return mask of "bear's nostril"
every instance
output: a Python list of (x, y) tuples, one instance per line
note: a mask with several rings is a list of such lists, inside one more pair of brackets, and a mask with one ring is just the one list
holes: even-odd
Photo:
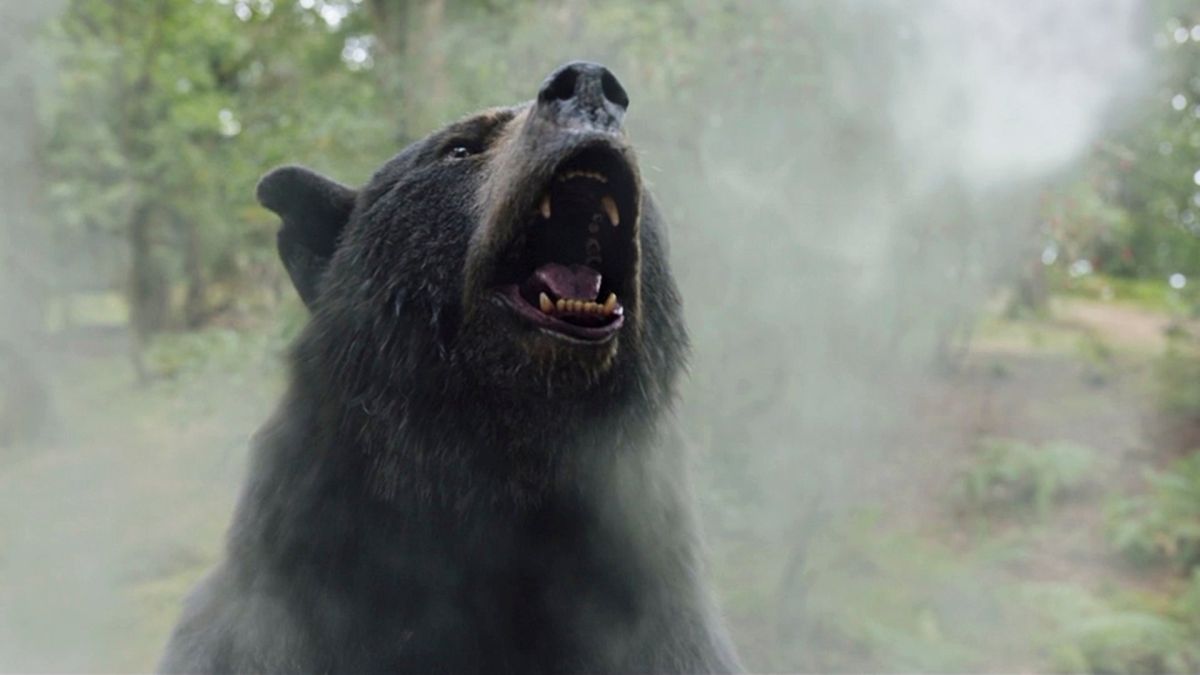
[(544, 99), (549, 100), (553, 99), (566, 100), (573, 98), (575, 94), (576, 85), (579, 73), (575, 68), (569, 67), (561, 70), (545, 88), (542, 93)]
[(601, 80), (602, 90), (606, 99), (623, 109), (627, 109), (629, 104), (629, 99), (627, 94), (614, 75), (605, 68)]

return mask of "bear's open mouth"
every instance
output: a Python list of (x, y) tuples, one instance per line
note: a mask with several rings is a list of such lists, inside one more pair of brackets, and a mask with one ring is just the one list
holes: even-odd
[(535, 201), (533, 209), (497, 271), (495, 291), (519, 315), (544, 330), (586, 341), (601, 341), (613, 335), (625, 322), (625, 308), (621, 300), (628, 297), (636, 281), (638, 200), (639, 192), (634, 173), (619, 152), (602, 144), (579, 151), (560, 164)]

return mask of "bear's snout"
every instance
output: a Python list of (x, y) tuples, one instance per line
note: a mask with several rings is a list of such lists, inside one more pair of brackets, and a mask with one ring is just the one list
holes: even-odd
[(536, 103), (536, 115), (553, 120), (563, 127), (588, 127), (610, 132), (617, 132), (621, 127), (629, 102), (627, 93), (613, 73), (601, 64), (579, 61), (563, 65), (548, 76), (540, 88)]

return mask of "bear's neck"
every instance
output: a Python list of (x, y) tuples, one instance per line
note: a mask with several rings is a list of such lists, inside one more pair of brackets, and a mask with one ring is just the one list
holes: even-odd
[[(509, 448), (486, 445), (492, 431), (479, 427), (438, 431), (437, 425), (404, 418), (398, 428), (376, 427), (378, 411), (324, 409), (330, 399), (293, 390), (281, 416), (260, 435), (255, 468), (231, 536), (229, 561), (243, 576), (302, 580), (288, 587), (310, 589), (292, 600), (320, 621), (338, 621), (328, 603), (399, 608), (427, 608), (429, 602), (448, 602), (459, 615), (452, 624), (502, 642), (557, 630), (573, 636), (589, 621), (615, 626), (636, 625), (649, 606), (699, 602), (695, 537), (682, 460), (675, 444), (658, 443), (656, 424), (636, 413), (602, 426), (608, 433), (543, 434), (547, 447), (525, 446), (518, 451), (559, 454), (512, 459)], [(319, 627), (319, 632), (334, 635), (379, 631), (378, 640), (388, 642), (390, 627), (350, 623)], [(423, 618), (403, 611), (395, 619), (405, 626), (422, 625)], [(512, 463), (534, 475), (509, 475), (498, 467)]]
[[(613, 399), (603, 408), (586, 402), (558, 407), (559, 414), (539, 412), (539, 407), (478, 393), (457, 397), (457, 404), (431, 397), (389, 398), (385, 392), (364, 392), (348, 397), (300, 385), (313, 378), (296, 377), (278, 416), (260, 435), (255, 461), (265, 465), (254, 471), (240, 508), (270, 531), (244, 532), (247, 542), (267, 537), (279, 544), (281, 558), (293, 559), (305, 549), (318, 550), (313, 520), (337, 522), (327, 533), (333, 546), (341, 546), (349, 536), (369, 536), (364, 528), (404, 531), (407, 540), (424, 533), (408, 531), (410, 522), (439, 522), (447, 528), (426, 534), (445, 540), (447, 532), (460, 533), (465, 544), (473, 537), (492, 538), (505, 531), (519, 537), (523, 527), (538, 528), (567, 514), (580, 514), (567, 530), (607, 527), (618, 508), (633, 507), (633, 521), (644, 515), (637, 500), (664, 485), (650, 485), (649, 476), (663, 476), (661, 462), (677, 462), (676, 450), (660, 443), (659, 410), (648, 402)], [(653, 498), (679, 509), (680, 494), (664, 494)], [(293, 504), (312, 505), (313, 513), (298, 512)], [(259, 477), (271, 477), (272, 485), (257, 484)]]

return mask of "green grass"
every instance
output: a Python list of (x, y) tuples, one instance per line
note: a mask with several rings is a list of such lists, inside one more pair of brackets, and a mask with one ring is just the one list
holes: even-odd
[(1043, 354), (1072, 355), (1080, 350), (1080, 331), (1074, 327), (1060, 325), (1040, 318), (1011, 318), (996, 314), (986, 314), (979, 319), (974, 341), (975, 345), (1004, 346), (1024, 352), (1035, 352)]
[(1054, 279), (1054, 291), (1063, 295), (1088, 299), (1132, 304), (1145, 309), (1166, 312), (1178, 312), (1185, 307), (1183, 295), (1169, 286), (1165, 280), (1119, 277), (1102, 274), (1090, 274), (1085, 276), (1073, 279), (1064, 277)]

